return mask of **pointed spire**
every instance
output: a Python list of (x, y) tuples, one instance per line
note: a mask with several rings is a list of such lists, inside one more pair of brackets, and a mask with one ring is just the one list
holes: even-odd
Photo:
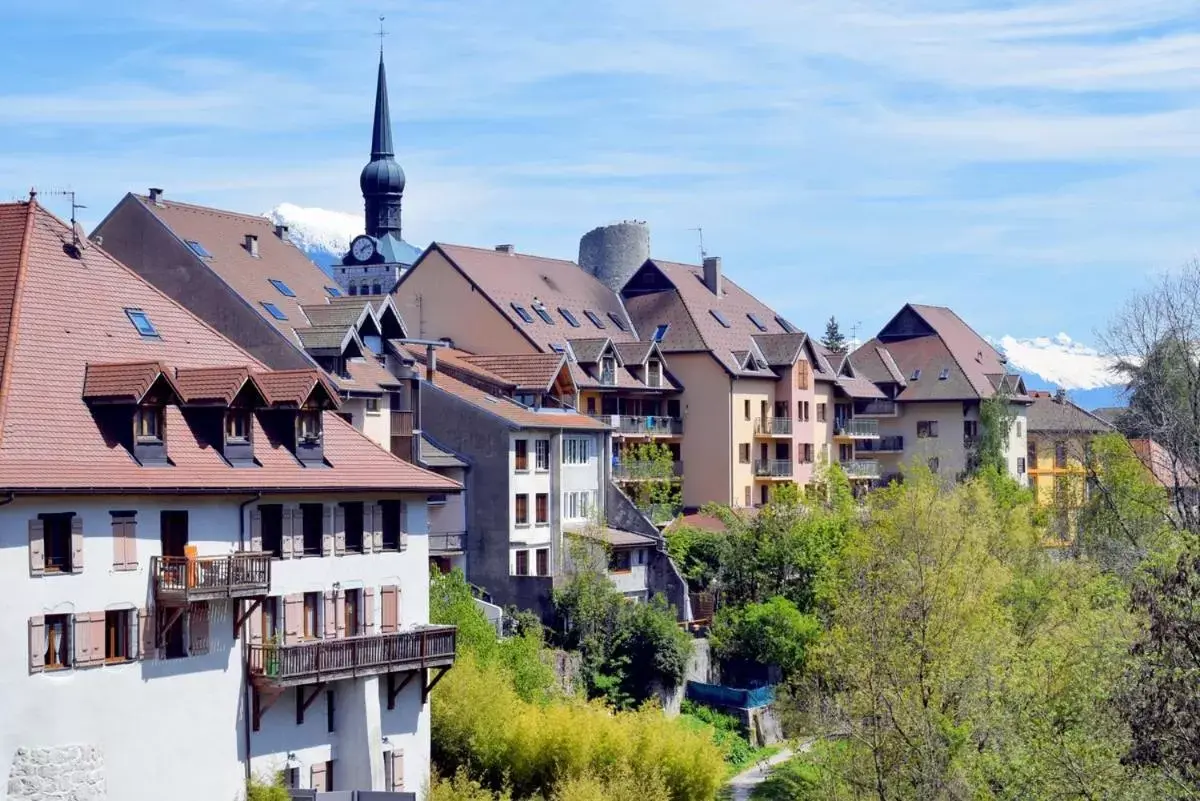
[(392, 140), (385, 67), (381, 49), (375, 104), (371, 159), (373, 160), (394, 155)]

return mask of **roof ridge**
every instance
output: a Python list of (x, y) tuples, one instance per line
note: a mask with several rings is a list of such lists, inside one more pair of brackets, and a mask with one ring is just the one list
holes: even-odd
[(9, 387), (12, 371), (12, 356), (18, 330), (23, 286), (28, 262), (28, 254), (31, 242), (35, 216), (38, 205), (33, 198), (26, 203), (26, 216), (17, 265), (17, 273), (15, 277), (12, 304), (9, 315), (8, 329), (4, 334), (5, 348), (0, 365), (0, 441), (2, 439), (8, 403)]
[(529, 259), (567, 264), (571, 265), (579, 269), (577, 262), (568, 259), (564, 259), (514, 251), (510, 253), (498, 251), (494, 248), (490, 248), (478, 246), (458, 244), (434, 240), (433, 244), (443, 247), (448, 247), (459, 248), (482, 252), (502, 256), (514, 256)]
[(148, 196), (131, 193), (140, 200), (150, 205), (158, 208), (167, 207), (177, 207), (187, 210), (204, 212), (219, 216), (244, 219), (260, 223), (273, 228), (275, 224), (269, 217), (233, 211), (180, 201), (164, 199), (155, 205)]

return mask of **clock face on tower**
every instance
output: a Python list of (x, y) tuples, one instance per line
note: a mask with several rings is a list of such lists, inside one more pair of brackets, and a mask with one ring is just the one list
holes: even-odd
[(351, 244), (351, 255), (359, 262), (364, 262), (370, 259), (375, 253), (375, 242), (368, 236), (363, 235), (355, 238)]

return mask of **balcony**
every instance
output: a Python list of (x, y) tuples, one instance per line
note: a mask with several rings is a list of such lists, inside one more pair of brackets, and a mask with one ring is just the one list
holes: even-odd
[(855, 448), (856, 452), (877, 454), (898, 453), (903, 452), (903, 436), (899, 435), (891, 435), (887, 436), (882, 436), (876, 440), (866, 440), (856, 443)]
[(463, 552), (465, 547), (465, 531), (446, 531), (444, 532), (432, 532), (428, 533), (429, 553), (433, 555), (439, 555), (458, 554)]
[(151, 556), (151, 573), (154, 583), (154, 595), (159, 604), (177, 606), (196, 601), (247, 598), (268, 595), (271, 571), (271, 554), (265, 553), (241, 552), (219, 556), (176, 557), (168, 556)]
[(874, 460), (848, 460), (840, 463), (840, 466), (849, 478), (859, 480), (874, 480), (880, 478), (880, 465)]
[(792, 420), (787, 417), (760, 417), (755, 419), (755, 434), (762, 436), (790, 436), (792, 433)]
[(249, 670), (253, 680), (279, 687), (294, 686), (347, 678), (452, 666), (455, 658), (456, 628), (452, 626), (429, 626), (404, 632), (358, 636), (281, 645), (249, 645)]
[(858, 439), (871, 440), (879, 438), (879, 425), (877, 420), (873, 419), (839, 419), (835, 421), (835, 436), (844, 439)]
[(627, 461), (613, 463), (612, 473), (614, 480), (629, 481), (660, 480), (677, 478), (682, 476), (682, 461), (675, 461), (670, 463), (645, 461)]
[(793, 467), (792, 462), (788, 459), (759, 459), (754, 461), (754, 472), (756, 477), (783, 478), (789, 478), (793, 476)]
[(616, 433), (620, 435), (645, 436), (677, 436), (682, 434), (682, 419), (663, 416), (606, 415), (593, 415), (593, 417), (613, 427)]
[(874, 400), (863, 405), (861, 409), (856, 409), (854, 413), (858, 416), (885, 417), (895, 417), (898, 413), (897, 405), (895, 401), (887, 400)]

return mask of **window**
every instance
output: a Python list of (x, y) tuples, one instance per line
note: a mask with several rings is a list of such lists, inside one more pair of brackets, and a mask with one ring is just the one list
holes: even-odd
[(356, 285), (349, 285), (349, 296), (355, 296), (358, 294)]
[(206, 249), (202, 244), (195, 240), (185, 240), (186, 243), (192, 251), (196, 253), (200, 257), (208, 259), (212, 258), (211, 254)]
[(322, 551), (324, 507), (319, 503), (300, 504), (300, 509), (302, 528), (302, 553), (307, 556), (320, 556)]
[(360, 502), (346, 502), (341, 504), (341, 509), (343, 517), (345, 550), (349, 552), (362, 553), (370, 550), (364, 547), (364, 504)]
[(581, 326), (576, 317), (567, 309), (559, 307), (558, 311), (570, 326), (577, 328)]
[(846, 462), (853, 459), (854, 446), (847, 444), (839, 444), (839, 462)]
[(105, 661), (111, 663), (128, 661), (134, 658), (134, 652), (131, 635), (133, 612), (127, 608), (118, 610), (109, 610), (105, 612)]
[(271, 284), (283, 295), (287, 297), (296, 297), (295, 293), (290, 288), (286, 283), (278, 279), (268, 279)]
[(616, 363), (614, 358), (610, 356), (606, 356), (601, 359), (601, 364), (600, 383), (607, 385), (611, 385), (615, 384), (615, 369)]
[(625, 332), (628, 330), (626, 324), (618, 315), (613, 312), (608, 312), (607, 315), (612, 322), (620, 331)]
[(566, 437), (564, 441), (563, 463), (569, 465), (583, 465), (588, 463), (591, 458), (591, 439), (582, 437)]
[(750, 400), (744, 400), (744, 419), (748, 421), (751, 419), (751, 404)]
[(595, 327), (599, 329), (604, 329), (606, 326), (596, 313), (590, 310), (584, 310), (584, 314)]
[(270, 596), (263, 599), (261, 606), (261, 632), (265, 641), (270, 642), (282, 636), (282, 622), (280, 612), (280, 598), (276, 596)]
[(631, 552), (628, 550), (612, 551), (609, 557), (609, 571), (619, 573), (631, 572)]
[(519, 576), (524, 576), (529, 575), (529, 550), (518, 550), (515, 554), (515, 574)]
[(306, 639), (318, 639), (321, 635), (320, 621), (322, 602), (322, 594), (318, 592), (305, 592), (303, 598), (302, 637)]
[(519, 526), (524, 526), (529, 524), (528, 494), (517, 494), (515, 497), (515, 524)]
[(344, 628), (345, 636), (356, 636), (363, 633), (362, 605), (363, 593), (361, 589), (355, 588), (345, 590), (344, 603)]
[(137, 332), (144, 337), (158, 337), (159, 334), (147, 314), (143, 310), (132, 308), (126, 308), (124, 311)]
[(964, 444), (969, 444), (974, 442), (978, 437), (978, 421), (972, 420), (967, 420), (963, 422), (964, 438)]
[(714, 309), (710, 309), (711, 316), (724, 328), (730, 328), (730, 324), (719, 310)]
[(590, 416), (596, 414), (596, 398), (593, 396), (588, 396), (586, 404), (587, 412)]
[(277, 320), (284, 321), (288, 319), (285, 313), (277, 307), (274, 303), (264, 301), (260, 303), (266, 311), (274, 318)]
[(912, 372), (911, 377), (911, 381), (919, 381), (921, 374), (921, 369), (917, 368)]
[(517, 471), (529, 471), (528, 450), (528, 440), (524, 439), (516, 439), (514, 442), (515, 455), (514, 460), (514, 469)]
[(804, 360), (799, 360), (796, 364), (797, 389), (807, 390), (810, 386), (811, 368), (808, 362)]
[(1067, 466), (1067, 445), (1065, 441), (1055, 441), (1055, 469), (1065, 469)]
[(403, 537), (403, 532), (406, 525), (405, 507), (402, 501), (389, 500), (381, 502), (382, 516), (381, 530), (382, 534), (382, 549), (386, 551), (400, 551), (405, 544)]
[(549, 561), (550, 552), (549, 548), (538, 548), (535, 553), (536, 559), (536, 570), (538, 576), (550, 576)]
[(768, 328), (757, 318), (755, 314), (751, 313), (747, 313), (747, 316), (750, 321), (759, 331), (763, 332), (767, 332)]
[(225, 428), (225, 438), (226, 442), (244, 443), (250, 440), (250, 412), (246, 409), (235, 408), (226, 411)]
[(535, 312), (542, 321), (551, 326), (555, 325), (554, 320), (543, 305), (540, 303), (535, 303), (533, 306)]
[(590, 516), (592, 501), (592, 491), (574, 491), (563, 493), (563, 500), (562, 515), (565, 520), (581, 520), (586, 519)]
[(938, 438), (938, 421), (917, 421), (917, 438)]
[(661, 324), (656, 327), (653, 337), (653, 342), (662, 342), (666, 335), (669, 329), (669, 324)]
[(282, 531), (283, 509), (281, 504), (265, 504), (259, 506), (262, 541), (261, 549), (277, 558), (282, 558)]
[(810, 418), (810, 401), (797, 401), (797, 407), (798, 421), (803, 422), (807, 422)]
[(752, 488), (749, 486), (744, 486), (744, 506), (749, 507), (752, 505)]
[(545, 439), (539, 439), (534, 441), (535, 447), (535, 469), (539, 471), (549, 471), (549, 461), (550, 441)]
[(135, 434), (138, 441), (159, 442), (162, 438), (162, 407), (154, 406), (139, 406), (135, 414)]
[(325, 290), (329, 296), (335, 298), (343, 296), (341, 292), (338, 288), (330, 286), (324, 286)]
[(750, 462), (750, 443), (740, 443), (738, 447), (739, 459), (739, 463), (746, 464)]
[(376, 295), (382, 294), (381, 285), (377, 283), (372, 285), (372, 290), (371, 294)]
[(326, 714), (327, 732), (335, 732), (335, 692), (332, 690), (327, 690), (325, 694), (326, 696)]
[(1017, 471), (1019, 475), (1024, 475), (1026, 472), (1026, 457), (1018, 457), (1017, 462)]
[(827, 403), (816, 403), (816, 416), (818, 422), (826, 422), (827, 416)]
[(660, 387), (662, 384), (662, 365), (660, 361), (656, 360), (649, 360), (647, 363), (647, 384), (651, 387)]
[(188, 657), (187, 642), (185, 635), (185, 622), (188, 616), (183, 614), (173, 614), (167, 609), (159, 608), (157, 612), (158, 617), (159, 635), (162, 648), (161, 652), (165, 659), (179, 659)]
[(380, 410), (380, 402), (379, 398), (370, 397), (365, 399), (365, 412), (369, 414), (378, 414)]
[(298, 440), (302, 443), (309, 444), (317, 442), (321, 439), (322, 421), (321, 411), (316, 410), (301, 410), (297, 416)]
[(299, 780), (300, 771), (299, 767), (287, 767), (284, 772), (284, 781), (287, 788), (294, 789), (300, 789)]
[(525, 323), (532, 323), (533, 319), (528, 312), (522, 305), (513, 302), (509, 305)]
[(1016, 423), (1016, 435), (1019, 439), (1024, 436), (1024, 426), (1023, 421), (1018, 420)]
[(1027, 443), (1027, 457), (1028, 467), (1031, 469), (1038, 469), (1037, 445), (1036, 441), (1031, 441)]
[(73, 553), (72, 532), (75, 517), (73, 513), (39, 514), (43, 526), (44, 572), (71, 572), (73, 567)]
[(45, 615), (45, 638), (44, 669), (48, 671), (66, 669), (72, 666), (71, 616), (66, 614)]
[(538, 524), (548, 524), (549, 520), (549, 497), (548, 493), (537, 493), (535, 497), (535, 522)]
[(940, 372), (938, 376), (939, 380), (948, 380), (950, 373), (950, 369), (947, 367), (943, 367)]

